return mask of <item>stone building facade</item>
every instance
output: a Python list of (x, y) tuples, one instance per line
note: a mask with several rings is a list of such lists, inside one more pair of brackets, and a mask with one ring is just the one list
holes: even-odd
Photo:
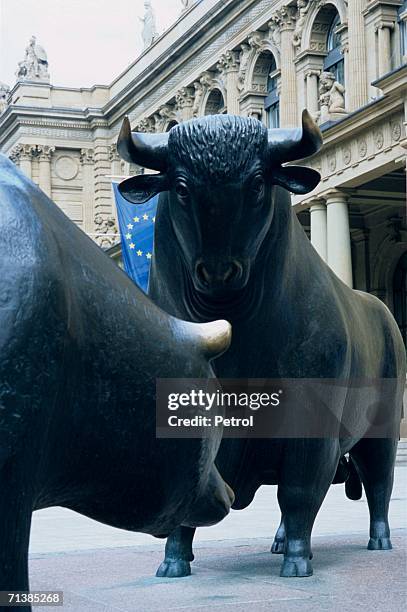
[(313, 193), (293, 198), (293, 206), (318, 253), (348, 285), (374, 293), (384, 300), (395, 314), (405, 339), (407, 334), (406, 289), (407, 267), (407, 230), (405, 220), (407, 131), (407, 2), (402, 0), (198, 0), (187, 3), (178, 21), (150, 45), (128, 69), (108, 85), (82, 89), (60, 88), (39, 80), (20, 80), (3, 95), (0, 119), (0, 149), (20, 166), (79, 226), (105, 248), (118, 241), (110, 178), (142, 171), (119, 160), (115, 145), (123, 116), (128, 114), (135, 131), (164, 131), (192, 117), (223, 112), (255, 116), (270, 127), (299, 126), (301, 111), (306, 106), (321, 126), (325, 145), (322, 151), (306, 163), (320, 172), (323, 179)]

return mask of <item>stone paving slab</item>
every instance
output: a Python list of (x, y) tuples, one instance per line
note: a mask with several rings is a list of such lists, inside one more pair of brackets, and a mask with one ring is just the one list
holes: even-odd
[(229, 540), (197, 544), (192, 576), (178, 579), (158, 579), (153, 576), (162, 556), (161, 551), (154, 547), (124, 547), (64, 553), (33, 554), (30, 560), (31, 588), (38, 590), (62, 589), (65, 594), (64, 611), (75, 612), (157, 612), (183, 610), (195, 612), (223, 609), (239, 612), (271, 610), (286, 611), (339, 611), (362, 610), (370, 612), (376, 609), (392, 612), (404, 610), (407, 604), (406, 577), (406, 556), (407, 529), (393, 530), (392, 540), (394, 547), (392, 551), (367, 551), (367, 534), (332, 536), (318, 536), (313, 539), (314, 564), (314, 576), (307, 578), (279, 578), (281, 556), (268, 553), (269, 541), (260, 538), (243, 541)]

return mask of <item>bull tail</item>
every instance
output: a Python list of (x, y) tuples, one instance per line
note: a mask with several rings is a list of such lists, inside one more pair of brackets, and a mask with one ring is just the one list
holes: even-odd
[(362, 483), (358, 472), (355, 464), (351, 456), (349, 456), (348, 468), (349, 470), (349, 475), (345, 483), (345, 492), (347, 497), (352, 500), (356, 501), (362, 498)]
[(228, 349), (230, 345), (232, 335), (230, 323), (224, 320), (217, 320), (209, 323), (191, 323), (190, 325), (194, 327), (195, 332), (200, 339), (201, 349), (207, 359), (213, 359), (218, 357)]

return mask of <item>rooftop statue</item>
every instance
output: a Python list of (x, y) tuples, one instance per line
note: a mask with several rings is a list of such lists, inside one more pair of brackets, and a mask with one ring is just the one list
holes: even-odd
[(37, 80), (47, 82), (49, 82), (48, 60), (47, 55), (43, 47), (36, 42), (36, 37), (32, 36), (27, 47), (26, 46), (24, 60), (18, 63), (18, 67), (16, 74), (18, 80)]
[(144, 18), (139, 18), (143, 25), (142, 33), (143, 45), (144, 50), (148, 48), (156, 39), (158, 36), (158, 31), (156, 25), (155, 14), (153, 8), (151, 4), (151, 0), (145, 0), (144, 5), (145, 11)]
[(2, 114), (7, 107), (7, 99), (10, 89), (7, 84), (0, 82), (0, 115)]

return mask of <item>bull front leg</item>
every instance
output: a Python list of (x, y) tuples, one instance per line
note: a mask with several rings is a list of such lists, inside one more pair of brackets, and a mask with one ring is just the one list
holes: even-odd
[(271, 553), (276, 554), (283, 554), (285, 549), (285, 542), (286, 534), (283, 515), (281, 515), (281, 519), (280, 524), (276, 533), (274, 539), (271, 549)]
[(165, 550), (165, 558), (159, 567), (156, 573), (156, 577), (184, 577), (191, 575), (191, 563), (194, 559), (192, 548), (193, 539), (195, 532), (195, 528), (183, 526), (180, 526), (171, 533), (167, 540)]
[(207, 484), (204, 490), (195, 501), (184, 521), (183, 525), (174, 530), (167, 540), (165, 552), (165, 559), (156, 572), (156, 577), (182, 577), (191, 575), (190, 563), (194, 558), (192, 550), (192, 543), (196, 526), (212, 525), (220, 521), (227, 515), (234, 500), (234, 494), (230, 487), (224, 482), (215, 466), (213, 466), (209, 476)]
[(286, 442), (286, 450), (278, 486), (278, 499), (284, 520), (285, 537), (284, 558), (280, 573), (281, 577), (302, 577), (311, 576), (313, 572), (311, 561), (311, 532), (317, 514), (335, 474), (339, 459), (339, 442), (334, 440), (309, 439), (307, 440), (291, 440)]
[[(281, 520), (272, 545), (271, 550), (271, 554), (284, 554), (285, 550), (286, 538), (286, 533), (284, 521), (284, 517), (281, 515)], [(310, 553), (310, 560), (313, 556), (312, 550)]]
[[(31, 519), (31, 509), (27, 504), (26, 498), (19, 487), (21, 483), (15, 481), (12, 491), (8, 485), (4, 486), (0, 471), (0, 591), (29, 591), (28, 564), (28, 554)], [(24, 612), (31, 612), (31, 605), (18, 608)], [(4, 466), (3, 470), (8, 469)]]

